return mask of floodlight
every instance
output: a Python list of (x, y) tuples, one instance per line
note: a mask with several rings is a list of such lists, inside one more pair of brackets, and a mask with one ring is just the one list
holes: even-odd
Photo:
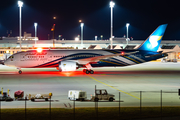
[(37, 27), (37, 23), (34, 23), (34, 27)]
[(81, 23), (81, 27), (85, 26), (84, 25), (84, 23)]
[(126, 27), (129, 27), (130, 24), (128, 23), (126, 23)]
[(113, 8), (115, 4), (112, 0), (110, 3), (110, 7)]
[(21, 7), (23, 6), (23, 2), (22, 1), (18, 1), (18, 6)]

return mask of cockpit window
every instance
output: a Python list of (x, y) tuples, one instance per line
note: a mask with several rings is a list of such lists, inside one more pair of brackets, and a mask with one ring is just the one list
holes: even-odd
[(7, 58), (10, 59), (14, 58), (14, 56), (12, 55)]
[(10, 58), (14, 58), (13, 54), (12, 56), (8, 57)]

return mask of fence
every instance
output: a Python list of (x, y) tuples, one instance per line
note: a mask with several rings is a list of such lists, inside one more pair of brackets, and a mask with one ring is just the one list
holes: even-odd
[[(171, 117), (175, 115), (179, 115), (180, 109), (180, 105), (179, 100), (178, 91), (165, 91), (159, 90), (161, 91), (133, 91), (129, 93), (134, 94), (135, 94), (137, 98), (137, 100), (135, 100), (135, 98), (128, 100), (122, 100), (124, 99), (122, 98), (126, 96), (121, 92), (115, 94), (119, 94), (115, 101), (111, 102), (107, 101), (100, 101), (96, 102), (92, 101), (72, 101), (66, 100), (69, 102), (67, 103), (63, 103), (64, 105), (63, 110), (62, 108), (58, 108), (52, 105), (55, 103), (54, 100), (49, 99), (49, 101), (47, 102), (38, 101), (30, 103), (25, 99), (20, 101), (16, 101), (8, 102), (9, 105), (14, 104), (13, 102), (20, 102), (22, 105), (24, 102), (24, 108), (16, 110), (22, 111), (20, 112), (15, 112), (13, 108), (12, 112), (11, 113), (11, 109), (4, 109), (7, 107), (3, 107), (3, 103), (6, 104), (8, 103), (0, 100), (0, 120), (11, 118), (5, 114), (16, 114), (17, 119), (18, 118), (27, 120), (28, 119), (32, 119), (32, 115), (37, 116), (33, 119), (40, 119), (49, 120), (57, 118), (58, 119), (80, 119), (84, 118), (89, 119), (115, 119), (119, 118), (120, 119), (131, 118), (129, 119), (136, 118), (157, 117), (161, 118), (165, 116), (169, 116)], [(28, 109), (28, 105), (32, 104), (36, 104), (40, 111), (37, 109), (33, 112), (29, 107)], [(42, 106), (46, 106), (46, 108), (40, 109), (41, 108), (40, 104), (44, 104)], [(107, 104), (113, 107), (107, 107), (105, 108), (103, 106)], [(92, 105), (90, 108), (88, 104)], [(34, 115), (36, 113), (40, 113), (36, 115)], [(138, 94), (139, 96), (138, 98), (137, 96)]]

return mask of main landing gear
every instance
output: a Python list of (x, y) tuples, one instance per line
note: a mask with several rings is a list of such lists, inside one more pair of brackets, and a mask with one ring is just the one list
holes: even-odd
[(94, 74), (94, 71), (93, 70), (83, 69), (84, 74), (85, 73), (88, 74), (91, 73), (89, 74)]

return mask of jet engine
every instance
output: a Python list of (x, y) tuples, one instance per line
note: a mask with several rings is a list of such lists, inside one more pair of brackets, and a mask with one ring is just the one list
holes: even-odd
[(70, 61), (61, 61), (59, 64), (59, 71), (76, 71), (76, 70), (78, 67), (76, 62)]

